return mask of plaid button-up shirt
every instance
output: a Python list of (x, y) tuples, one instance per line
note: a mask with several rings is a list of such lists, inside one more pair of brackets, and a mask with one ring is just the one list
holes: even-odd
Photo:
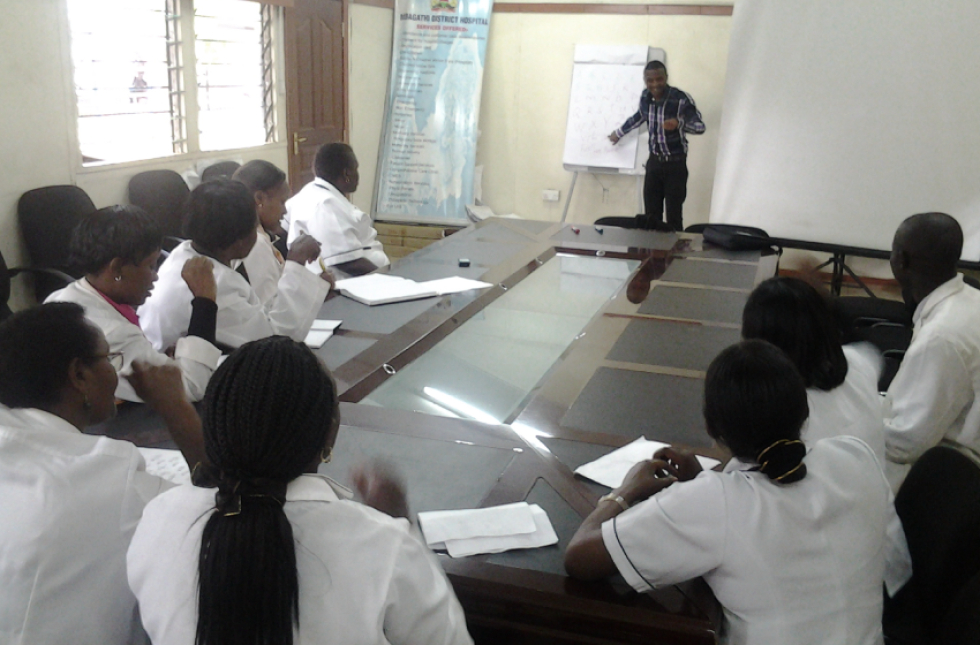
[[(662, 160), (682, 159), (686, 157), (688, 148), (686, 134), (699, 135), (705, 131), (705, 126), (693, 100), (688, 94), (675, 87), (667, 86), (662, 100), (655, 101), (648, 90), (643, 90), (640, 99), (639, 110), (625, 121), (621, 128), (616, 131), (617, 136), (621, 137), (639, 126), (643, 121), (648, 123), (650, 152), (653, 157)], [(666, 131), (663, 127), (664, 120), (677, 118), (680, 124), (676, 130)]]

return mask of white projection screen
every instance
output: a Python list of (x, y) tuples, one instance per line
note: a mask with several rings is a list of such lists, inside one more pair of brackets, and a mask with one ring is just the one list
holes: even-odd
[(980, 260), (980, 0), (738, 0), (735, 5), (710, 221), (758, 226), (775, 236), (889, 250), (895, 228), (906, 216), (923, 211), (945, 211), (958, 219), (967, 235), (963, 259)]

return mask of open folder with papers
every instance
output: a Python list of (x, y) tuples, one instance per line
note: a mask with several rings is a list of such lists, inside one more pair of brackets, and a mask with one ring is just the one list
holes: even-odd
[(344, 295), (364, 304), (375, 305), (406, 301), (429, 297), (445, 295), (475, 289), (484, 289), (493, 286), (492, 284), (455, 276), (423, 282), (419, 282), (387, 274), (374, 273), (366, 275), (337, 281), (336, 288)]

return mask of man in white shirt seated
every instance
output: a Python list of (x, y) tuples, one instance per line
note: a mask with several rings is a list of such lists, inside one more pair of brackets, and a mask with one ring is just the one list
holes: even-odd
[(341, 142), (323, 145), (317, 152), (314, 163), (315, 178), (286, 203), (288, 228), (287, 243), (291, 246), (302, 234), (309, 234), (321, 244), (319, 265), (323, 269), (334, 267), (348, 275), (359, 275), (387, 265), (391, 262), (384, 252), (370, 217), (351, 203), (348, 198), (357, 190), (359, 180), (358, 162), (350, 146)]
[(955, 219), (943, 213), (923, 213), (908, 218), (899, 226), (893, 241), (891, 268), (902, 289), (905, 302), (914, 309), (912, 341), (884, 401), (887, 467), (890, 483), (897, 489), (911, 465), (928, 449), (940, 443), (950, 445), (976, 458), (980, 451), (980, 299), (980, 291), (967, 285), (955, 269), (963, 247), (963, 231)]

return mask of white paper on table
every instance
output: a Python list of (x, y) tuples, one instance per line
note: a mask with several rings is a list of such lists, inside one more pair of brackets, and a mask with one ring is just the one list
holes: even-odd
[(536, 504), (530, 506), (536, 529), (531, 533), (524, 533), (515, 535), (495, 537), (481, 537), (446, 541), (445, 546), (450, 556), (456, 558), (479, 554), (498, 553), (514, 549), (535, 548), (556, 544), (558, 539), (546, 511)]
[(377, 305), (429, 297), (439, 296), (437, 292), (411, 280), (387, 274), (378, 274), (377, 273), (336, 281), (335, 288), (345, 296), (368, 305)]
[(313, 321), (311, 328), (311, 330), (322, 331), (333, 331), (343, 322), (339, 320), (322, 320), (318, 319)]
[(328, 330), (315, 330), (315, 329), (308, 332), (307, 336), (305, 337), (304, 342), (307, 346), (313, 349), (318, 349), (324, 345), (326, 341), (332, 337), (333, 332)]
[(525, 501), (499, 506), (477, 509), (420, 512), (417, 517), (426, 540), (426, 544), (430, 546), (448, 541), (481, 537), (495, 537), (534, 533), (536, 526), (535, 521), (529, 505)]
[(493, 287), (492, 283), (469, 279), (458, 276), (453, 276), (419, 283), (422, 287), (435, 291), (440, 295), (444, 295), (466, 291), (474, 289), (483, 289)]
[(146, 464), (146, 472), (162, 478), (179, 485), (191, 485), (191, 479), (190, 470), (182, 453), (178, 450), (147, 448), (139, 447), (139, 451), (142, 455)]
[[(642, 437), (633, 442), (613, 451), (594, 461), (578, 467), (574, 472), (582, 476), (608, 487), (613, 488), (620, 486), (631, 468), (636, 464), (642, 461), (651, 459), (656, 451), (670, 445), (665, 443), (647, 440)], [(707, 470), (711, 469), (718, 465), (720, 461), (699, 455), (697, 458), (702, 467)]]

